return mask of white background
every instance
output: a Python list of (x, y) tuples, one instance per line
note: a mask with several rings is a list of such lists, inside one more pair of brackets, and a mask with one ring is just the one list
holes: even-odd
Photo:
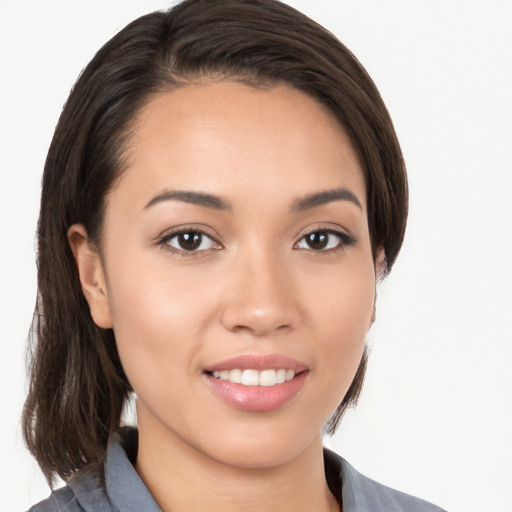
[[(289, 2), (330, 29), (354, 52), (373, 77), (393, 117), (408, 165), (411, 193), (410, 221), (404, 249), (392, 274), (379, 290), (378, 319), (369, 337), (373, 348), (366, 385), (359, 407), (349, 413), (331, 445), (360, 471), (386, 484), (426, 498), (454, 512), (512, 512), (512, 328), (512, 243), (511, 172), (512, 128), (512, 0), (346, 1), (294, 0)], [(126, 23), (141, 14), (169, 5), (161, 0), (0, 0), (0, 388), (1, 392), (0, 463), (0, 511), (23, 510), (49, 493), (21, 441), (19, 419), (25, 392), (24, 348), (35, 297), (34, 237), (43, 164), (57, 118), (73, 82), (97, 49)]]

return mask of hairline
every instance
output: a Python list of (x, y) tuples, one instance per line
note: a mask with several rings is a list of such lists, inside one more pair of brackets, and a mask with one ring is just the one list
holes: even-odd
[[(256, 77), (254, 72), (249, 70), (245, 73), (230, 73), (226, 71), (214, 71), (203, 73), (191, 73), (189, 77), (183, 73), (170, 72), (161, 74), (159, 83), (142, 94), (139, 99), (139, 104), (131, 117), (119, 131), (116, 136), (120, 143), (116, 160), (117, 168), (113, 181), (104, 195), (100, 211), (100, 224), (99, 231), (90, 241), (101, 256), (103, 247), (105, 214), (109, 195), (115, 191), (131, 164), (131, 144), (137, 132), (139, 122), (147, 106), (153, 101), (159, 97), (187, 87), (206, 87), (221, 84), (240, 84), (258, 90), (269, 92), (280, 86), (288, 88), (304, 94), (316, 102), (331, 119), (335, 120), (339, 127), (346, 136), (361, 169), (365, 187), (365, 196), (367, 195), (368, 179), (359, 149), (348, 129), (334, 110), (317, 96), (304, 88), (299, 87), (290, 80), (273, 78), (264, 74)], [(372, 232), (370, 238), (373, 246)]]

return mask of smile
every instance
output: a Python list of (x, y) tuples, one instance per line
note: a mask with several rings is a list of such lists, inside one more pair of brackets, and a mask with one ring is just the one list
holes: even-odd
[(203, 377), (210, 390), (222, 401), (237, 409), (254, 412), (269, 412), (280, 408), (292, 401), (300, 392), (308, 379), (310, 368), (304, 363), (295, 359), (282, 354), (273, 354), (263, 355), (247, 354), (216, 362), (203, 369)]
[(269, 387), (289, 381), (295, 377), (296, 373), (294, 370), (281, 368), (283, 369), (268, 369), (261, 371), (254, 369), (239, 369), (216, 371), (212, 373), (215, 378), (237, 384), (241, 384), (245, 386), (260, 386)]

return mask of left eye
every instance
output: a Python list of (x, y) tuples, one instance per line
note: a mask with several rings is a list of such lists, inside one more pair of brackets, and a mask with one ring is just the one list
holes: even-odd
[(208, 236), (203, 233), (192, 231), (174, 234), (165, 241), (166, 244), (175, 249), (188, 252), (196, 252), (211, 249), (217, 247), (216, 243)]
[(316, 251), (320, 251), (334, 249), (342, 245), (343, 245), (343, 235), (329, 231), (316, 231), (306, 235), (298, 242), (296, 247), (300, 249), (307, 249)]

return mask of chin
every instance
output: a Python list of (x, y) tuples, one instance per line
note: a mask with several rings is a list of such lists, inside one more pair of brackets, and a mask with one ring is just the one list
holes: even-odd
[(215, 445), (209, 447), (203, 446), (201, 451), (208, 454), (211, 458), (224, 465), (240, 468), (255, 469), (266, 469), (285, 465), (298, 457), (305, 452), (316, 447), (321, 448), (322, 435), (320, 427), (316, 433), (307, 435), (296, 428), (291, 433), (285, 429), (281, 432), (274, 426), (272, 431), (266, 430), (262, 431), (246, 432), (238, 435), (229, 433), (221, 438), (212, 435), (211, 440), (217, 439)]

